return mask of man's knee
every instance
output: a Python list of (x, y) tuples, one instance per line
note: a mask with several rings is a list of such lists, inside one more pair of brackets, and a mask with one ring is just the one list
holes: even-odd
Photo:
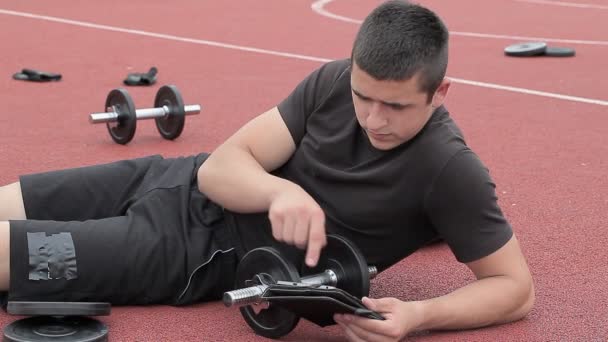
[(0, 221), (17, 220), (21, 220), (26, 219), (26, 217), (20, 183), (16, 182), (14, 183), (0, 187)]
[(0, 291), (7, 291), (9, 287), (10, 273), (10, 226), (9, 222), (0, 222)]

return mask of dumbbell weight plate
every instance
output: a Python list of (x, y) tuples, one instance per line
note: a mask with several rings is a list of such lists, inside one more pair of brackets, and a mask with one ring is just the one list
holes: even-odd
[(35, 316), (15, 321), (8, 325), (4, 329), (4, 341), (20, 342), (29, 341), (85, 342), (104, 341), (108, 341), (108, 329), (106, 325), (99, 321), (91, 318), (78, 316), (67, 316), (63, 317), (49, 316)]
[(114, 89), (107, 95), (104, 111), (105, 112), (109, 107), (119, 115), (116, 121), (107, 123), (108, 132), (114, 141), (119, 144), (126, 144), (131, 141), (135, 134), (137, 121), (136, 114), (136, 109), (133, 100), (125, 89), (120, 88)]
[(34, 316), (93, 316), (110, 315), (111, 307), (110, 303), (100, 302), (59, 302), (37, 301), (8, 301), (6, 310), (11, 315)]
[[(237, 269), (235, 283), (237, 289), (253, 286), (250, 281), (260, 274), (266, 274), (276, 281), (291, 281), (296, 282), (300, 279), (297, 271), (295, 267), (281, 256), (277, 250), (271, 247), (262, 247), (251, 250), (247, 253), (239, 263)], [(252, 305), (244, 306), (239, 308), (243, 317), (250, 327), (259, 335), (269, 338), (278, 338), (287, 334), (293, 330), (299, 321), (299, 317), (293, 313), (276, 305), (271, 305), (265, 309), (261, 309), (257, 314)]]
[(166, 85), (159, 88), (155, 98), (154, 107), (168, 106), (170, 110), (170, 114), (163, 117), (155, 118), (156, 125), (159, 132), (163, 138), (170, 140), (177, 138), (182, 133), (185, 122), (185, 116), (184, 103), (181, 95), (176, 86), (172, 85)]
[(354, 296), (360, 298), (369, 294), (369, 271), (367, 263), (361, 251), (351, 242), (342, 236), (332, 235), (327, 235), (327, 244), (322, 250), (320, 258), (316, 267), (310, 268), (303, 264), (301, 275), (303, 277), (309, 275), (319, 274), (325, 270), (330, 269), (335, 271), (338, 278), (338, 283), (336, 287), (341, 289)]

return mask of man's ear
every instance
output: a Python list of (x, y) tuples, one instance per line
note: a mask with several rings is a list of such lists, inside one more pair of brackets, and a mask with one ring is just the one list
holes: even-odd
[(437, 108), (443, 105), (444, 101), (447, 96), (449, 88), (451, 84), (451, 80), (447, 78), (444, 78), (433, 96), (432, 101), (432, 106), (433, 108)]

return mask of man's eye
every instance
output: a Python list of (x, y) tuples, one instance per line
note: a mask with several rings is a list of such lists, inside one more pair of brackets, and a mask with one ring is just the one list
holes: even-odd
[(358, 98), (359, 98), (363, 101), (370, 101), (370, 98), (363, 96), (359, 94), (356, 94)]
[(393, 110), (398, 111), (404, 110), (406, 107), (407, 106), (397, 104), (392, 104), (388, 106)]

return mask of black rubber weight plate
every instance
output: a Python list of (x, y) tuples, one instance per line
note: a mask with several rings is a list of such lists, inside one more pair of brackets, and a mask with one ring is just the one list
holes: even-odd
[(115, 142), (119, 144), (126, 144), (131, 141), (135, 134), (137, 121), (136, 114), (136, 109), (133, 101), (128, 93), (125, 89), (119, 88), (111, 91), (106, 98), (105, 109), (112, 108), (117, 112), (119, 116), (117, 122), (108, 122), (107, 125), (108, 131)]
[(335, 235), (327, 235), (327, 245), (323, 249), (317, 266), (313, 268), (308, 268), (305, 264), (303, 265), (302, 276), (317, 274), (323, 272), (328, 269), (334, 270), (338, 277), (338, 282), (337, 287), (358, 298), (368, 295), (370, 282), (368, 265), (361, 251), (352, 242), (341, 236)]
[(508, 46), (504, 49), (504, 53), (508, 56), (515, 56), (522, 57), (531, 56), (535, 56), (544, 54), (547, 47), (547, 44), (543, 42), (529, 42), (525, 43), (521, 43)]
[(575, 56), (575, 50), (571, 48), (559, 47), (547, 47), (544, 54), (547, 56), (556, 57), (570, 57)]
[(184, 103), (181, 94), (175, 86), (171, 85), (165, 85), (159, 89), (155, 98), (154, 107), (158, 108), (159, 107), (167, 106), (170, 110), (170, 114), (163, 117), (156, 118), (155, 121), (159, 132), (163, 138), (170, 140), (176, 139), (182, 132), (184, 127), (185, 121)]
[(75, 316), (66, 317), (36, 316), (15, 321), (4, 328), (4, 341), (24, 342), (31, 341), (85, 342), (104, 341), (108, 341), (108, 329), (104, 324), (97, 320), (91, 318)]
[[(243, 258), (238, 265), (236, 275), (236, 288), (242, 288), (250, 286), (247, 282), (252, 279), (258, 274), (264, 273), (271, 277), (276, 281), (287, 281), (298, 282), (300, 279), (295, 267), (282, 257), (280, 253), (275, 249), (271, 247), (261, 247), (249, 251)], [(256, 313), (253, 306), (250, 305), (239, 308), (243, 317), (250, 327), (259, 335), (270, 338), (277, 338), (285, 335), (292, 331), (299, 322), (299, 317), (287, 310), (275, 305), (271, 305), (267, 308), (263, 309)]]
[(9, 301), (7, 305), (7, 312), (12, 315), (35, 316), (92, 316), (109, 315), (111, 310), (111, 306), (109, 303), (87, 302), (45, 302), (23, 301)]

